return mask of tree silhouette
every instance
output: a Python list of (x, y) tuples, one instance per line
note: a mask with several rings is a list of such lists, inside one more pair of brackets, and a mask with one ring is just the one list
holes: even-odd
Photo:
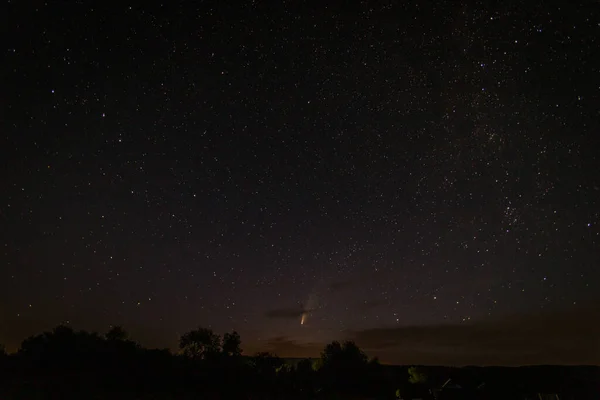
[(113, 326), (104, 336), (105, 340), (103, 346), (105, 352), (103, 355), (106, 360), (112, 364), (112, 368), (117, 369), (127, 369), (129, 363), (133, 363), (141, 348), (137, 343), (129, 339), (129, 336), (125, 329), (120, 326)]
[(322, 367), (327, 369), (343, 367), (344, 368), (361, 368), (367, 365), (368, 358), (364, 352), (352, 341), (347, 341), (342, 344), (336, 341), (334, 341), (326, 346), (322, 353), (321, 353)]
[(235, 331), (229, 333), (225, 333), (223, 337), (222, 349), (222, 353), (228, 356), (240, 356), (242, 352), (241, 345), (241, 339), (239, 334)]
[(75, 342), (75, 332), (69, 327), (63, 325), (59, 325), (50, 332), (45, 332), (41, 334), (27, 338), (22, 343), (18, 353), (31, 361), (43, 365), (47, 365), (51, 363), (59, 362), (66, 363), (71, 362), (74, 356)]
[(0, 357), (6, 356), (7, 354), (5, 346), (2, 344), (0, 344)]
[(209, 328), (201, 328), (188, 332), (181, 336), (179, 343), (179, 347), (183, 354), (188, 357), (194, 359), (205, 359), (212, 358), (220, 352), (221, 343), (220, 336), (216, 334)]
[(367, 374), (368, 370), (368, 358), (353, 341), (347, 341), (342, 344), (340, 342), (334, 341), (326, 346), (321, 355), (321, 367), (319, 371), (320, 375), (323, 380), (323, 385), (328, 388), (342, 392), (354, 391), (362, 388), (364, 381), (368, 378)]
[(128, 333), (120, 326), (114, 326), (105, 334), (105, 338), (109, 341), (124, 341), (128, 340)]
[(72, 341), (75, 335), (75, 331), (70, 327), (66, 325), (57, 325), (50, 334), (45, 334), (52, 340), (58, 342), (62, 344)]
[(41, 357), (46, 345), (47, 339), (45, 334), (39, 334), (41, 335), (32, 336), (27, 338), (23, 340), (18, 351), (18, 355), (24, 358), (32, 360), (39, 360)]
[(77, 369), (84, 367), (89, 367), (94, 364), (94, 360), (104, 355), (105, 348), (103, 339), (97, 334), (84, 331), (75, 332), (72, 328), (64, 325), (59, 325), (49, 332), (45, 332), (39, 335), (28, 338), (23, 341), (18, 352), (18, 356), (34, 365), (42, 367)]

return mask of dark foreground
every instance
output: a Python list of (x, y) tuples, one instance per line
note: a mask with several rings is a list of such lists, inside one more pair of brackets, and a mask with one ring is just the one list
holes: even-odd
[(369, 379), (353, 382), (333, 376), (331, 381), (322, 381), (316, 371), (306, 374), (295, 369), (281, 369), (270, 376), (255, 374), (241, 366), (207, 370), (202, 366), (185, 371), (177, 369), (168, 371), (149, 364), (147, 368), (115, 367), (112, 371), (80, 372), (58, 369), (54, 370), (20, 371), (4, 372), (1, 380), (0, 399), (183, 399), (419, 399), (529, 399), (534, 400), (600, 399), (600, 367), (567, 367), (551, 366), (508, 368), (466, 368), (422, 367), (429, 375), (427, 383), (411, 383), (407, 367), (393, 366), (379, 366), (378, 375), (372, 374)]
[(462, 368), (382, 365), (375, 359), (370, 360), (354, 342), (332, 342), (326, 346), (318, 359), (286, 360), (269, 353), (259, 353), (250, 357), (242, 355), (241, 341), (236, 332), (225, 334), (222, 338), (207, 329), (200, 328), (182, 336), (178, 354), (165, 350), (146, 349), (128, 338), (125, 331), (116, 327), (104, 335), (82, 331), (77, 332), (68, 327), (62, 326), (24, 340), (17, 353), (8, 355), (0, 350), (0, 400), (12, 399), (279, 399), (401, 399), (446, 400), (458, 399), (573, 400), (600, 399), (600, 366), (545, 366), (510, 368), (490, 367), (485, 368), (469, 367)]

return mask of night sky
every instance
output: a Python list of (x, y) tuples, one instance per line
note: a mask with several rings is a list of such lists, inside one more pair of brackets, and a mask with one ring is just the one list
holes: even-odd
[(270, 349), (282, 356), (315, 356), (328, 340), (354, 339), (370, 355), (392, 363), (471, 364), (600, 363), (600, 224), (600, 5), (596, 2), (578, 6), (530, 2), (383, 2), (223, 1), (146, 3), (9, 1), (4, 5), (0, 143), (0, 341), (14, 352), (23, 338), (64, 322), (78, 329), (107, 331), (111, 325), (122, 325), (145, 346), (176, 348), (179, 335), (200, 325), (221, 333), (237, 329), (246, 353)]

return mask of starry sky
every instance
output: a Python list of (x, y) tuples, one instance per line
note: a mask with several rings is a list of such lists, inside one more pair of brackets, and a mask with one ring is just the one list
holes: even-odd
[(222, 332), (239, 330), (245, 351), (270, 350), (282, 356), (315, 356), (328, 340), (350, 338), (385, 362), (447, 364), (600, 363), (600, 333), (590, 321), (598, 318), (600, 268), (600, 63), (596, 57), (600, 34), (599, 3), (567, 5), (526, 2), (307, 2), (301, 1), (130, 3), (7, 1), (2, 62), (0, 160), (0, 341), (14, 351), (25, 337), (64, 322), (76, 328), (103, 331), (119, 323), (144, 345), (175, 348), (180, 334), (201, 325)]

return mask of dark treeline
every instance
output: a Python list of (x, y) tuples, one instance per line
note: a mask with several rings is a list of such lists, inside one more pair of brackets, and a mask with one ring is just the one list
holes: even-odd
[(338, 398), (363, 399), (543, 399), (547, 398), (574, 399), (600, 398), (600, 369), (596, 367), (546, 367), (490, 368), (406, 367), (381, 365), (376, 359), (371, 359), (353, 342), (331, 342), (323, 350), (319, 359), (286, 360), (269, 353), (260, 353), (249, 356), (243, 354), (241, 337), (235, 332), (226, 333), (221, 337), (209, 329), (199, 328), (183, 335), (179, 342), (179, 351), (175, 354), (166, 349), (146, 349), (131, 339), (122, 327), (114, 327), (104, 334), (76, 331), (66, 326), (59, 326), (52, 330), (26, 339), (15, 354), (8, 355), (0, 345), (0, 398), (171, 399), (221, 399), (333, 399)]

